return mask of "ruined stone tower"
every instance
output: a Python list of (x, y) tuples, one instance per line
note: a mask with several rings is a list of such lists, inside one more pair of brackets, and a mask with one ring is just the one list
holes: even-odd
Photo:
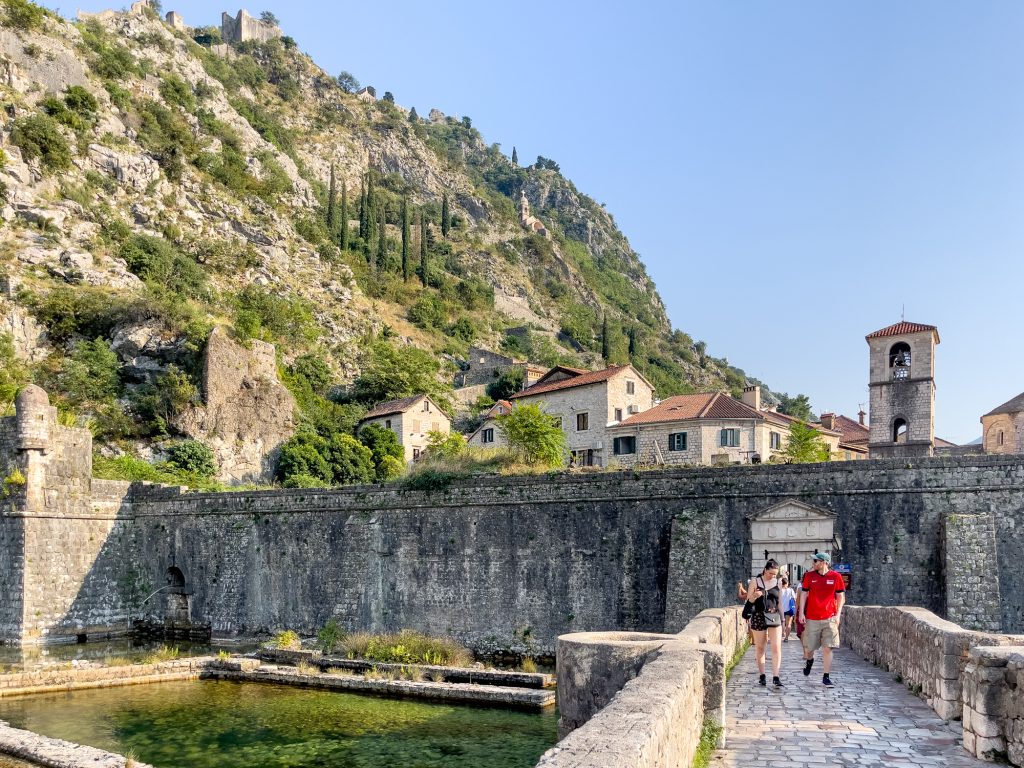
[(870, 351), (870, 405), (869, 450), (872, 458), (880, 458), (934, 455), (934, 350), (940, 340), (936, 326), (901, 321), (866, 336)]

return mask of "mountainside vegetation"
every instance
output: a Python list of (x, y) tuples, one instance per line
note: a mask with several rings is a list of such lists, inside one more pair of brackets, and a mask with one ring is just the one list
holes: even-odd
[[(186, 417), (203, 403), (204, 349), (214, 327), (223, 325), (242, 346), (263, 340), (276, 346), (278, 376), (296, 399), (298, 434), (283, 454), (298, 484), (381, 480), (397, 473), (397, 449), (352, 439), (359, 417), (373, 403), (425, 391), (450, 408), (452, 375), (472, 343), (546, 365), (593, 367), (632, 361), (663, 397), (698, 390), (727, 389), (736, 394), (752, 379), (670, 324), (654, 284), (610, 214), (563, 176), (556, 161), (541, 156), (526, 168), (482, 137), (469, 119), (401, 107), (389, 91), (379, 101), (348, 72), (334, 76), (322, 70), (288, 38), (221, 46), (219, 28), (173, 29), (153, 11), (106, 13), (72, 23), (25, 0), (1, 0), (0, 57), (9, 74), (1, 88), (8, 109), (0, 115), (0, 399), (9, 404), (20, 385), (32, 380), (46, 388), (66, 424), (89, 425), (109, 476), (123, 476), (130, 461), (162, 459), (161, 471), (210, 478), (212, 458), (184, 438), (202, 438)], [(522, 195), (547, 234), (523, 228), (518, 211)]]

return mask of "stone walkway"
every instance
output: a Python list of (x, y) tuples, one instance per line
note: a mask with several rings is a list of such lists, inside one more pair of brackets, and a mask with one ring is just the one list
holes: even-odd
[(859, 766), (947, 766), (951, 768), (978, 768), (991, 765), (969, 755), (962, 747), (960, 723), (945, 723), (922, 701), (889, 674), (865, 662), (847, 648), (837, 649), (833, 662), (833, 690), (821, 686), (821, 660), (819, 651), (810, 677), (803, 677), (801, 647), (795, 637), (783, 645), (782, 690), (771, 687), (771, 659), (767, 659), (768, 688), (759, 687), (753, 647), (736, 667), (728, 684), (726, 748), (715, 752), (710, 764), (715, 768), (792, 768), (831, 768)]

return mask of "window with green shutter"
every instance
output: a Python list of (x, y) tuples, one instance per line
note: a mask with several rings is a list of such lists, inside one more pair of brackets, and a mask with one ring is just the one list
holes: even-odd
[(680, 432), (678, 433), (671, 433), (668, 437), (668, 451), (683, 451), (687, 450), (687, 432)]

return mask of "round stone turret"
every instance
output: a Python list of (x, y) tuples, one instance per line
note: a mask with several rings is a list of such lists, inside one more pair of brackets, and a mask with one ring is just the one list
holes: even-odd
[(16, 399), (16, 437), (18, 450), (39, 450), (46, 451), (49, 446), (55, 419), (55, 409), (51, 407), (47, 393), (41, 388), (35, 385), (28, 385), (21, 390)]

